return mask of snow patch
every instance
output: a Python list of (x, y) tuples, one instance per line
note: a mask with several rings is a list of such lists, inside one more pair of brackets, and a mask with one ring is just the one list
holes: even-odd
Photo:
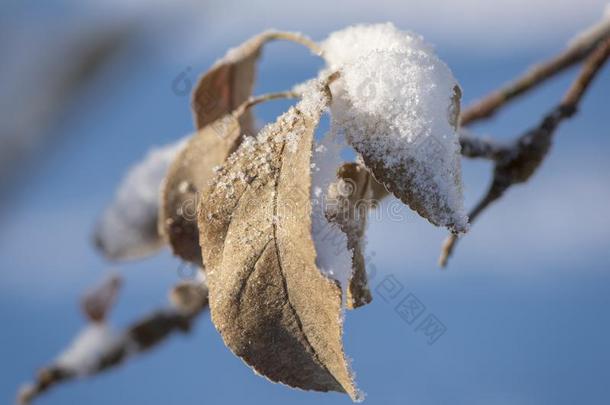
[(96, 228), (95, 237), (97, 242), (108, 256), (118, 259), (133, 258), (145, 255), (157, 249), (163, 243), (157, 233), (157, 220), (160, 201), (161, 184), (175, 156), (182, 150), (190, 136), (165, 146), (152, 149), (141, 162), (131, 168), (119, 186), (114, 200), (106, 210)]
[(68, 348), (57, 358), (56, 363), (58, 367), (72, 371), (79, 376), (84, 376), (97, 371), (100, 358), (110, 353), (115, 346), (121, 341), (122, 337), (115, 332), (105, 323), (92, 323), (79, 334)]
[(344, 232), (335, 224), (328, 221), (325, 213), (329, 187), (333, 183), (337, 181), (337, 169), (343, 162), (340, 153), (345, 145), (339, 141), (333, 133), (329, 132), (315, 145), (312, 160), (314, 167), (311, 172), (312, 178), (311, 196), (312, 202), (312, 235), (317, 255), (316, 264), (323, 274), (340, 282), (343, 288), (347, 286), (352, 273), (352, 254), (347, 247), (347, 238)]
[[(445, 225), (453, 224), (454, 228), (464, 231), (467, 227), (467, 219), (463, 204), (460, 147), (456, 121), (459, 110), (459, 88), (456, 80), (447, 65), (434, 54), (432, 47), (415, 34), (399, 31), (391, 23), (353, 26), (331, 34), (322, 46), (330, 70), (340, 70), (341, 76), (331, 86), (333, 101), (331, 107), (333, 131), (344, 135), (351, 146), (374, 161), (381, 162), (386, 171), (400, 173), (404, 167), (410, 168), (415, 192), (425, 200), (424, 205), (432, 208), (440, 200), (446, 209), (436, 209), (431, 220), (435, 223)], [(414, 190), (398, 190), (400, 194)]]

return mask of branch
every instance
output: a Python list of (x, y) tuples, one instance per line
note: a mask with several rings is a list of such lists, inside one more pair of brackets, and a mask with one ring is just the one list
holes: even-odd
[[(610, 55), (610, 37), (599, 44), (587, 59), (580, 73), (568, 90), (562, 100), (550, 113), (545, 116), (539, 125), (519, 137), (510, 147), (498, 150), (493, 153), (487, 153), (488, 149), (480, 145), (472, 146), (482, 156), (486, 154), (492, 156), (495, 161), (495, 166), (492, 182), (486, 194), (469, 214), (470, 222), (473, 223), (480, 214), (493, 202), (500, 198), (512, 185), (525, 182), (533, 175), (545, 158), (551, 145), (556, 129), (564, 120), (572, 117), (577, 111), (580, 102), (593, 80)], [(444, 242), (439, 262), (442, 267), (446, 266), (448, 259), (452, 253), (457, 241), (456, 235), (450, 235)]]
[(285, 91), (283, 92), (268, 93), (257, 96), (252, 96), (235, 109), (233, 113), (236, 116), (241, 116), (245, 110), (250, 108), (256, 105), (267, 101), (280, 99), (284, 99), (297, 98), (301, 95), (294, 91)]
[(310, 49), (311, 52), (316, 55), (322, 55), (323, 52), (321, 46), (307, 37), (299, 33), (289, 32), (274, 31), (268, 33), (269, 37), (273, 39), (279, 39), (286, 40), (301, 44)]
[(465, 126), (479, 120), (491, 117), (497, 110), (530, 89), (543, 83), (548, 79), (574, 65), (587, 57), (603, 42), (610, 37), (610, 15), (605, 15), (601, 21), (586, 30), (573, 41), (569, 45), (562, 53), (529, 69), (516, 79), (465, 109), (461, 115), (461, 125)]
[[(186, 333), (190, 331), (197, 317), (207, 308), (208, 300), (207, 289), (204, 284), (184, 283), (175, 287), (171, 294), (171, 298), (176, 308), (168, 308), (157, 311), (132, 324), (117, 337), (108, 339), (110, 331), (105, 323), (93, 321), (76, 339), (68, 349), (56, 360), (52, 364), (41, 369), (38, 373), (34, 382), (22, 388), (17, 397), (17, 403), (23, 405), (28, 404), (37, 397), (56, 385), (81, 377), (91, 377), (109, 369), (116, 367), (135, 355), (142, 353), (162, 343), (171, 335), (176, 332)], [(83, 352), (86, 346), (87, 353)]]

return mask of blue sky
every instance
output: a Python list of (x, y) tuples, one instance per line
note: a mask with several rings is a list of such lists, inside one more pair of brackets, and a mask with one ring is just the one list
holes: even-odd
[[(192, 81), (228, 48), (261, 29), (271, 27), (302, 30), (317, 39), (346, 24), (392, 20), (402, 29), (413, 29), (432, 41), (463, 87), (465, 105), (563, 47), (573, 33), (601, 15), (603, 2), (532, 2), (528, 11), (521, 2), (464, 2), (461, 9), (451, 4), (383, 1), (374, 7), (356, 2), (332, 4), (316, 1), (289, 5), (274, 1), (263, 3), (211, 2), (201, 9), (189, 1), (177, 2), (175, 8), (139, 0), (126, 7), (111, 1), (102, 5), (59, 2), (59, 9), (71, 16), (64, 25), (104, 24), (113, 19), (136, 18), (146, 27), (76, 98), (60, 121), (48, 129), (49, 141), (34, 154), (37, 164), (29, 167), (11, 193), (0, 216), (0, 322), (3, 330), (0, 347), (0, 403), (10, 403), (19, 384), (32, 378), (35, 369), (53, 359), (84, 324), (77, 305), (81, 292), (111, 269), (121, 272), (127, 281), (112, 319), (117, 328), (166, 303), (167, 289), (178, 280), (178, 261), (165, 251), (150, 259), (118, 266), (104, 261), (90, 245), (91, 230), (99, 213), (109, 201), (123, 173), (152, 146), (164, 144), (192, 131), (189, 98), (172, 93), (172, 81), (187, 68)], [(368, 254), (378, 272), (372, 281), (373, 289), (391, 275), (403, 286), (402, 295), (386, 303), (377, 293), (372, 305), (346, 314), (345, 346), (368, 404), (605, 404), (610, 393), (607, 382), (610, 294), (610, 178), (608, 104), (610, 69), (603, 71), (586, 97), (579, 115), (561, 127), (548, 160), (528, 184), (511, 189), (504, 199), (485, 213), (460, 243), (447, 271), (435, 266), (444, 233), (403, 208), (401, 221), (373, 221), (369, 228)], [(296, 391), (265, 381), (230, 353), (205, 314), (190, 335), (173, 337), (167, 344), (111, 373), (61, 386), (38, 400), (40, 404), (86, 403), (91, 405), (111, 403), (182, 404), (265, 402), (269, 404), (349, 403), (347, 396)], [(575, 68), (506, 109), (494, 120), (471, 129), (479, 134), (508, 140), (530, 127), (558, 101), (576, 72)], [(295, 45), (274, 43), (264, 50), (256, 93), (283, 89), (314, 74), (320, 62)], [(413, 293), (448, 329), (433, 345), (395, 312), (396, 300)], [(13, 23), (58, 27), (61, 12), (10, 1), (6, 7), (16, 16)], [(467, 206), (471, 206), (487, 185), (490, 168), (487, 162), (464, 161)], [(261, 123), (271, 120), (288, 105), (280, 101), (256, 109)]]

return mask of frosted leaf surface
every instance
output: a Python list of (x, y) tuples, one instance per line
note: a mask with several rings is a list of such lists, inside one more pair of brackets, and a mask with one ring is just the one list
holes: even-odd
[(255, 139), (246, 138), (218, 172), (211, 187), (206, 190), (199, 206), (198, 221), (202, 251), (209, 282), (210, 306), (212, 321), (221, 334), (226, 345), (258, 373), (274, 381), (307, 390), (345, 392), (354, 400), (360, 397), (342, 347), (341, 289), (337, 283), (321, 274), (316, 264), (316, 250), (311, 235), (311, 152), (315, 129), (329, 101), (328, 92), (319, 85), (303, 95), (303, 100), (283, 114), (272, 124), (265, 127)]
[(439, 59), (421, 37), (398, 30), (391, 24), (353, 26), (333, 34), (322, 44), (329, 69), (340, 70), (342, 76), (332, 84), (333, 102), (331, 106), (333, 131), (345, 136), (348, 142), (359, 153), (378, 181), (382, 182), (392, 193), (431, 222), (458, 232), (467, 231), (468, 223), (463, 204), (459, 140), (457, 131), (460, 91), (455, 78), (446, 64)]
[(160, 248), (164, 243), (157, 230), (161, 183), (166, 175), (170, 164), (186, 143), (188, 137), (159, 148), (152, 149), (141, 162), (131, 168), (119, 186), (114, 200), (104, 213), (97, 225), (94, 236), (96, 244), (107, 257), (118, 260), (136, 258), (150, 254)]

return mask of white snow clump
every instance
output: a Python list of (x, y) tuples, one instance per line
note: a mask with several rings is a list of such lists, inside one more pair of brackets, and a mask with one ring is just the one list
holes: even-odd
[(108, 257), (115, 259), (129, 259), (143, 256), (151, 253), (164, 244), (157, 231), (157, 222), (160, 200), (161, 184), (166, 175), (170, 165), (174, 158), (186, 144), (188, 137), (162, 147), (151, 149), (143, 160), (131, 168), (118, 188), (114, 200), (104, 213), (96, 228), (95, 235), (96, 242)]
[(456, 80), (447, 65), (436, 56), (431, 48), (420, 36), (396, 29), (392, 23), (354, 26), (333, 33), (322, 43), (323, 53), (330, 71), (339, 71), (341, 76), (331, 86), (333, 97), (331, 108), (333, 131), (345, 136), (347, 141), (362, 157), (377, 179), (385, 184), (391, 192), (436, 225), (446, 226), (454, 231), (463, 232), (468, 229), (468, 220), (464, 209), (461, 176), (460, 147), (457, 129), (460, 91)]

